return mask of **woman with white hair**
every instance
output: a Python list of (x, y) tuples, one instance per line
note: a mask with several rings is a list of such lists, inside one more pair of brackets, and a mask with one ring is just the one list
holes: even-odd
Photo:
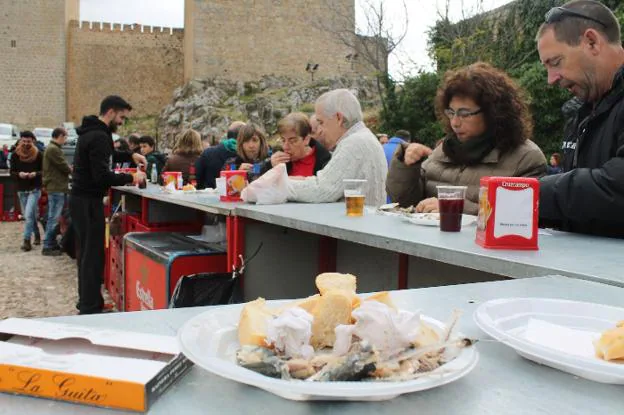
[(354, 95), (346, 89), (337, 89), (321, 95), (316, 101), (315, 114), (327, 148), (334, 151), (331, 159), (327, 165), (314, 176), (301, 180), (289, 180), (289, 200), (310, 203), (323, 203), (339, 201), (344, 195), (344, 179), (364, 179), (368, 181), (364, 187), (365, 204), (378, 206), (386, 202), (385, 180), (387, 175), (387, 164), (383, 149), (376, 137), (364, 124), (360, 103)]

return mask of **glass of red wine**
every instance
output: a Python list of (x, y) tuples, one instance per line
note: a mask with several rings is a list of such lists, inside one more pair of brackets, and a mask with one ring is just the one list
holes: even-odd
[(445, 186), (441, 185), (437, 186), (440, 220), (440, 230), (446, 232), (459, 232), (461, 229), (462, 216), (464, 207), (464, 202), (467, 186)]

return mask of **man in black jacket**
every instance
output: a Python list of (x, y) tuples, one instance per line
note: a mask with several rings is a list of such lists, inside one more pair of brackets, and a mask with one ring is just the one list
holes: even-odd
[(621, 43), (620, 26), (614, 14), (603, 4), (590, 0), (576, 0), (550, 10), (537, 36), (540, 59), (548, 71), (548, 82), (567, 89), (583, 102), (572, 123), (572, 134), (566, 138), (566, 153), (564, 158), (563, 173), (541, 178), (540, 201), (540, 218), (544, 223), (555, 224), (564, 230), (597, 235), (624, 238), (624, 147), (624, 50)]
[(237, 156), (236, 148), (237, 144), (236, 140), (241, 127), (246, 124), (241, 121), (236, 121), (230, 124), (227, 133), (227, 138), (218, 145), (205, 149), (195, 163), (198, 189), (211, 188), (216, 188), (216, 178), (220, 177), (220, 173), (226, 161), (230, 158)]
[(105, 221), (104, 214), (103, 199), (110, 186), (137, 183), (144, 174), (138, 172), (135, 176), (128, 174), (115, 174), (111, 169), (114, 148), (112, 133), (124, 122), (133, 107), (119, 96), (109, 96), (101, 102), (99, 117), (94, 115), (84, 117), (81, 125), (77, 130), (79, 136), (75, 153), (70, 202), (70, 212), (77, 239), (79, 250), (77, 261), (78, 265), (78, 292), (79, 296), (78, 307), (80, 314), (92, 314), (101, 312), (104, 304), (100, 289), (104, 266)]

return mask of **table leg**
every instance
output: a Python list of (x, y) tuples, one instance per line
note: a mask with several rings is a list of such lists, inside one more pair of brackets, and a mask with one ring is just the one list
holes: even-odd
[(408, 282), (409, 260), (409, 256), (405, 254), (399, 254), (399, 259), (398, 282), (398, 289), (406, 289)]
[(234, 233), (234, 252), (235, 254), (233, 263), (237, 268), (241, 266), (240, 259), (241, 256), (245, 257), (245, 219), (241, 217), (236, 216), (233, 217)]
[(337, 262), (337, 240), (334, 238), (323, 236), (319, 238), (318, 268), (318, 273), (332, 272), (336, 272)]
[(232, 272), (234, 268), (240, 268), (240, 255), (245, 255), (245, 251), (244, 218), (233, 216), (226, 216), (227, 260), (227, 271)]
[[(240, 261), (240, 256), (245, 257), (245, 225), (244, 218), (233, 216), (226, 216), (226, 222), (227, 254), (226, 252), (227, 260), (227, 272), (231, 272), (235, 269), (238, 269), (242, 265)], [(242, 274), (239, 279), (241, 290), (243, 293), (244, 283), (244, 277)]]
[(148, 208), (149, 204), (149, 199), (144, 197), (141, 197), (141, 223), (144, 224), (148, 224), (149, 222)]

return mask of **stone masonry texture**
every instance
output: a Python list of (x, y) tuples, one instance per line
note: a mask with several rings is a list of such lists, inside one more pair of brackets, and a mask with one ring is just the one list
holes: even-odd
[(159, 113), (170, 100), (173, 90), (183, 83), (183, 30), (136, 25), (115, 25), (111, 27), (109, 23), (82, 22), (82, 28), (77, 21), (71, 21), (69, 27), (68, 82), (68, 119), (78, 124), (84, 115), (97, 114), (101, 100), (108, 95), (120, 95), (134, 106), (131, 116), (141, 116)]
[[(335, 32), (354, 33), (354, 27), (345, 27), (349, 20), (327, 9), (327, 0), (210, 0), (186, 0), (194, 2), (192, 33), (186, 34), (193, 36), (192, 78), (201, 78), (218, 76), (234, 80), (250, 81), (259, 79), (263, 75), (289, 76), (295, 79), (311, 77), (305, 70), (307, 63), (320, 64), (316, 73), (317, 78), (348, 74), (353, 71), (346, 57), (350, 52), (346, 45), (337, 40)], [(331, 8), (354, 16), (354, 0), (330, 0)], [(329, 26), (332, 31), (322, 29)]]
[(16, 1), (2, 0), (0, 10), (0, 93), (2, 100), (0, 107), (0, 123), (15, 123), (21, 128), (56, 126), (65, 120), (66, 58), (65, 2), (61, 0), (22, 0)]
[(119, 94), (134, 106), (133, 116), (156, 115), (170, 102), (175, 89), (193, 78), (223, 78), (235, 81), (255, 81), (266, 75), (287, 76), (293, 79), (310, 79), (310, 74), (305, 70), (308, 63), (318, 64), (315, 79), (354, 75), (373, 75), (374, 68), (361, 62), (348, 61), (353, 51), (336, 37), (338, 33), (353, 42), (355, 9), (354, 0), (185, 0), (185, 30), (145, 26), (76, 21), (79, 0), (0, 0), (0, 89), (3, 99), (0, 109), (0, 123), (15, 123), (21, 128), (54, 127), (65, 121), (79, 123), (84, 115), (97, 113), (101, 99), (110, 94)]

